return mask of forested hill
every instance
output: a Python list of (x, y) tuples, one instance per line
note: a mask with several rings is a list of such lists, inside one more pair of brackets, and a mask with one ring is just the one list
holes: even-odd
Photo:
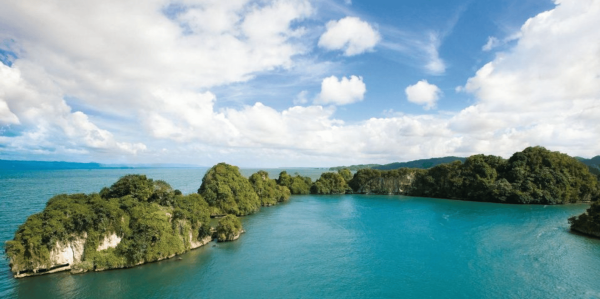
[(600, 156), (596, 156), (590, 159), (587, 159), (579, 157), (575, 158), (584, 164), (587, 165), (591, 173), (595, 175), (600, 179)]
[(497, 156), (475, 155), (468, 158), (464, 163), (456, 162), (436, 166), (417, 176), (411, 186), (409, 194), (419, 196), (493, 202), (531, 204), (559, 204), (595, 201), (600, 197), (600, 191), (597, 178), (589, 172), (589, 168), (568, 155), (550, 151), (542, 147), (530, 147), (514, 154), (507, 160)]
[(464, 162), (467, 158), (450, 156), (448, 157), (433, 158), (427, 159), (422, 159), (413, 161), (405, 162), (399, 162), (393, 163), (372, 167), (372, 169), (383, 170), (390, 170), (402, 168), (413, 168), (426, 169), (442, 164), (447, 163), (451, 163), (455, 161), (459, 161)]
[(362, 169), (371, 169), (375, 167), (384, 166), (380, 164), (358, 164), (360, 165), (342, 166), (330, 167), (329, 170), (332, 171), (336, 171), (344, 169), (348, 169), (351, 171), (356, 171)]
[(448, 157), (444, 157), (425, 159), (421, 159), (412, 161), (404, 162), (396, 162), (388, 164), (380, 165), (382, 164), (363, 164), (347, 166), (342, 166), (332, 167), (328, 169), (331, 171), (335, 171), (343, 169), (348, 169), (352, 171), (357, 171), (361, 169), (394, 170), (392, 169), (406, 168), (410, 168), (427, 169), (436, 166), (440, 164), (449, 163), (456, 161), (464, 162), (467, 158), (450, 156)]

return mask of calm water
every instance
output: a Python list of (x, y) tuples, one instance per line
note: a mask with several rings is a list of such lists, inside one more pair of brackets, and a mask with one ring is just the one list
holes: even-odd
[[(343, 298), (348, 297), (401, 298), (600, 298), (600, 241), (569, 233), (566, 219), (585, 210), (587, 205), (555, 206), (517, 206), (395, 196), (347, 196), (294, 196), (289, 203), (264, 209), (259, 213), (242, 219), (247, 232), (236, 242), (221, 244), (214, 243), (183, 255), (181, 260), (169, 260), (129, 269), (74, 275), (64, 273), (14, 280), (9, 272), (6, 260), (0, 261), (0, 297), (47, 298), (57, 297), (78, 298), (94, 297), (141, 298), (183, 297), (188, 298)], [(11, 239), (16, 228), (31, 214), (42, 210), (48, 198), (57, 193), (92, 192), (112, 183), (120, 176), (133, 171), (129, 170), (62, 170), (58, 171), (0, 172), (0, 237), (2, 241)], [(186, 194), (197, 190), (206, 169), (142, 169), (137, 171), (156, 179), (163, 179)], [(297, 170), (302, 174), (318, 177), (320, 170)], [(271, 170), (271, 176), (275, 178), (280, 170)], [(243, 170), (247, 176), (256, 170)]]

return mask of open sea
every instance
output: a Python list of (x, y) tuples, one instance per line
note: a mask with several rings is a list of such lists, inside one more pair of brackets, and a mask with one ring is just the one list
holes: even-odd
[[(173, 259), (126, 269), (76, 275), (61, 273), (14, 280), (2, 248), (0, 263), (0, 298), (341, 298), (600, 298), (600, 240), (570, 233), (567, 221), (569, 217), (583, 213), (589, 205), (545, 206), (509, 205), (399, 196), (344, 195), (333, 196), (294, 196), (286, 203), (262, 209), (259, 213), (241, 218), (246, 232), (238, 241), (226, 243), (211, 243), (181, 256), (181, 260)], [(185, 193), (197, 192), (206, 168), (151, 168), (142, 169), (46, 170), (0, 170), (0, 241), (4, 244), (29, 215), (42, 211), (47, 200), (56, 194), (99, 192), (102, 187), (111, 185), (122, 175), (141, 172), (151, 178), (164, 180)], [(323, 170), (311, 169), (287, 169), (290, 174), (299, 173), (316, 179)], [(269, 169), (271, 178), (276, 178), (282, 169)], [(257, 169), (241, 169), (246, 177)]]

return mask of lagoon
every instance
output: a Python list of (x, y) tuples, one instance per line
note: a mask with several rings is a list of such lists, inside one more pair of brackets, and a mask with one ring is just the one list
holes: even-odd
[[(263, 209), (257, 214), (241, 218), (246, 232), (238, 241), (222, 244), (213, 243), (183, 255), (181, 260), (173, 259), (127, 269), (77, 275), (64, 273), (14, 280), (5, 259), (0, 260), (0, 297), (49, 298), (143, 297), (148, 298), (182, 297), (199, 298), (256, 298), (279, 297), (302, 298), (557, 298), (600, 298), (600, 240), (571, 233), (568, 228), (567, 218), (581, 213), (589, 206), (584, 204), (561, 206), (509, 205), (398, 196), (345, 195), (333, 196), (292, 196), (288, 203)], [(57, 193), (96, 192), (128, 173), (143, 173), (154, 179), (162, 179), (186, 193), (195, 192), (206, 169), (103, 169), (91, 170), (0, 171), (0, 235), (2, 242), (12, 238), (14, 231), (30, 214), (41, 211), (49, 198)], [(319, 176), (319, 171), (299, 169), (301, 175)], [(246, 177), (255, 170), (241, 170)], [(277, 170), (271, 170), (270, 177), (276, 177)]]

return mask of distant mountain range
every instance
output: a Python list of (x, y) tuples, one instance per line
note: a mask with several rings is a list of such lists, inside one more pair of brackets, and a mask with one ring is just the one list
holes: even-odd
[(379, 164), (366, 164), (346, 166), (331, 167), (329, 170), (336, 171), (342, 169), (347, 168), (353, 171), (361, 169), (368, 168), (380, 170), (389, 170), (401, 168), (414, 168), (427, 169), (435, 166), (440, 164), (449, 163), (456, 161), (464, 162), (467, 158), (461, 157), (448, 156), (450, 157), (443, 157), (417, 160), (405, 162), (397, 162), (383, 165)]
[(0, 160), (0, 169), (31, 170), (45, 170), (68, 169), (123, 169), (146, 168), (195, 168), (200, 167), (195, 165), (175, 164), (130, 164), (132, 165), (124, 164), (102, 164), (93, 162), (87, 163), (56, 161), (32, 161), (10, 160)]
[(590, 170), (590, 172), (594, 174), (600, 178), (600, 156), (596, 156), (590, 159), (587, 159), (579, 157), (574, 157), (577, 159), (581, 162), (588, 166)]
[[(401, 168), (414, 168), (427, 169), (440, 164), (449, 163), (459, 160), (459, 161), (464, 162), (467, 158), (450, 156), (448, 157), (433, 158), (427, 159), (423, 159), (405, 162), (399, 162), (381, 165), (382, 164), (365, 164), (346, 166), (331, 167), (329, 170), (334, 171), (341, 169), (347, 168), (353, 171), (356, 171), (360, 169), (368, 168), (380, 170), (389, 170)], [(600, 156), (595, 156), (595, 157), (588, 159), (580, 157), (574, 157), (579, 161), (588, 166), (591, 172), (600, 178)]]

